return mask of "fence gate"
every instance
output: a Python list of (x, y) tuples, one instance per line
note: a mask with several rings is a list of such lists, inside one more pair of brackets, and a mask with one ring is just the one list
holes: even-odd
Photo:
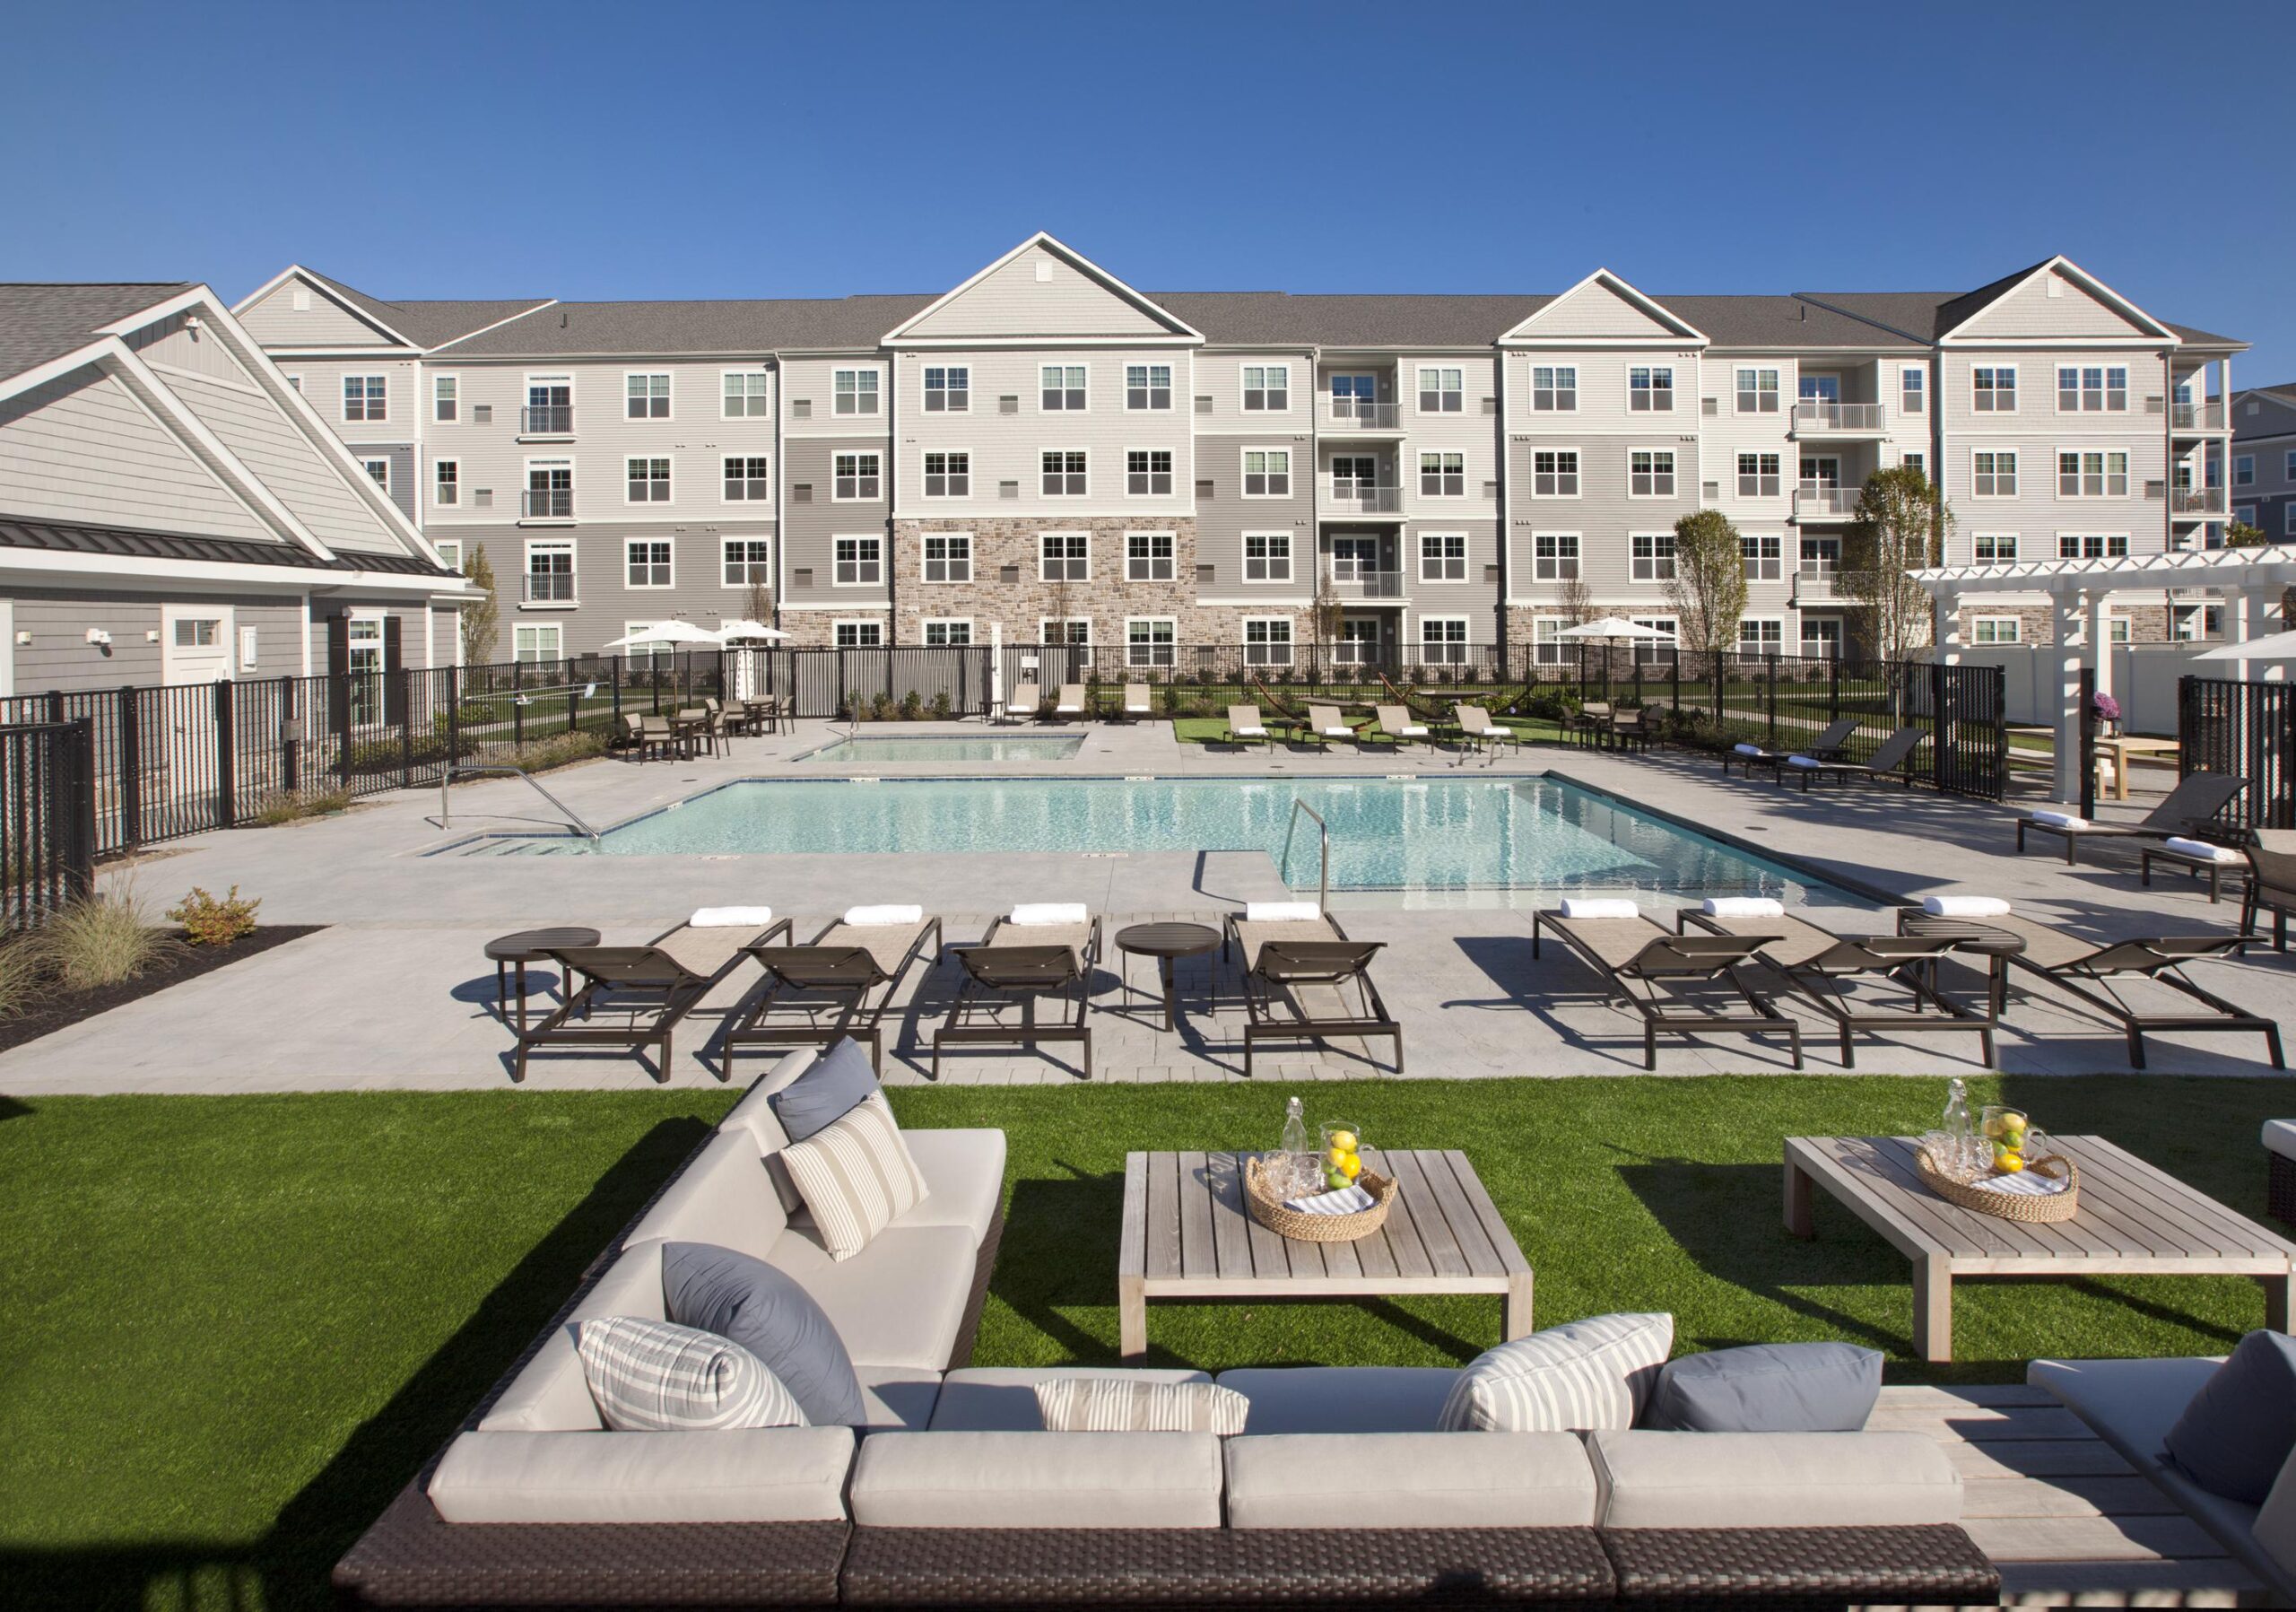
[(2245, 682), (2185, 676), (2179, 684), (2179, 769), (2183, 775), (2205, 771), (2245, 777), (2250, 784), (2237, 806), (2252, 827), (2296, 828), (2296, 684), (2274, 682)]
[(22, 932), (34, 928), (67, 902), (91, 893), (95, 848), (93, 724), (82, 718), (69, 722), (0, 726), (0, 933)]

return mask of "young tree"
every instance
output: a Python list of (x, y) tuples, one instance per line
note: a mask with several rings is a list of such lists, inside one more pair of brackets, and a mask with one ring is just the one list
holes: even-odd
[(1596, 618), (1591, 587), (1582, 574), (1575, 572), (1560, 582), (1558, 588), (1558, 602), (1570, 626), (1582, 625)]
[(2261, 528), (2235, 519), (2227, 526), (2223, 545), (2229, 548), (2265, 547), (2268, 541), (2266, 535)]
[(1909, 573), (1941, 563), (1945, 539), (1955, 521), (1941, 491), (1917, 467), (1903, 465), (1874, 472), (1866, 480), (1851, 525), (1846, 532), (1837, 581), (1838, 591), (1860, 608), (1874, 657), (1887, 660), (1904, 659), (1909, 650), (1928, 641), (1932, 620), (1930, 597)]
[(460, 611), (459, 630), (463, 665), (478, 666), (491, 663), (495, 651), (499, 632), (499, 606), (496, 595), (496, 579), (483, 544), (473, 545), (463, 565), (463, 576), (478, 589), (477, 597)]
[(1718, 510), (1702, 510), (1680, 518), (1674, 526), (1675, 553), (1674, 575), (1665, 582), (1665, 597), (1677, 619), (1677, 644), (1680, 649), (1716, 655), (1735, 649), (1748, 596), (1743, 544), (1737, 527)]

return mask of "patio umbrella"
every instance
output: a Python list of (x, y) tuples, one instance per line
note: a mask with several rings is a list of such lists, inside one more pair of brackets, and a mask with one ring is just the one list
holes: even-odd
[(1608, 617), (1559, 631), (1554, 636), (1561, 639), (1616, 640), (1656, 640), (1673, 641), (1674, 634), (1616, 617)]
[(672, 619), (653, 623), (610, 642), (604, 646), (607, 649), (654, 646), (672, 646), (681, 644), (722, 646), (722, 640), (718, 633), (684, 620)]
[(724, 643), (748, 640), (774, 640), (788, 638), (788, 633), (781, 630), (769, 627), (752, 620), (742, 619), (721, 623), (713, 635)]
[(2232, 660), (2296, 658), (2296, 631), (2276, 633), (2242, 642), (2230, 643), (2200, 652), (2193, 658)]

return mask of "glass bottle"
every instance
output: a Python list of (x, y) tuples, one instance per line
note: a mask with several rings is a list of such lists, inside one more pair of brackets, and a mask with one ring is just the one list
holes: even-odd
[(1958, 1076), (1949, 1081), (1949, 1095), (1944, 1114), (1943, 1128), (1949, 1140), (1950, 1166), (1955, 1172), (1967, 1173), (1974, 1171), (1977, 1143), (1964, 1082)]
[(1279, 1160), (1276, 1175), (1277, 1185), (1288, 1197), (1309, 1189), (1306, 1185), (1312, 1167), (1308, 1134), (1300, 1097), (1293, 1096), (1288, 1100), (1286, 1114), (1281, 1135)]

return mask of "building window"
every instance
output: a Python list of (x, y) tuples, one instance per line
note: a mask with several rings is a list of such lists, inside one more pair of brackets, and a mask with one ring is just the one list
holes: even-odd
[(1463, 410), (1463, 369), (1445, 367), (1421, 367), (1418, 370), (1419, 410), (1422, 413), (1457, 413)]
[(2058, 539), (2058, 557), (2062, 559), (2094, 559), (2123, 557), (2128, 553), (2128, 537), (2124, 534), (2060, 534)]
[(1777, 536), (1741, 535), (1745, 578), (1750, 581), (1776, 581), (1782, 577), (1782, 538)]
[(924, 457), (924, 496), (930, 498), (963, 498), (970, 494), (970, 454), (968, 450), (926, 452)]
[(1544, 581), (1575, 580), (1580, 574), (1580, 536), (1577, 534), (1547, 534), (1534, 535), (1535, 579)]
[(343, 419), (347, 422), (378, 422), (387, 419), (386, 378), (381, 375), (347, 375), (343, 378)]
[(1970, 625), (1970, 641), (1979, 644), (2014, 644), (2021, 641), (2021, 619), (2013, 616), (1979, 616), (1972, 619)]
[(1738, 650), (1742, 655), (1775, 656), (1783, 652), (1783, 623), (1776, 619), (1742, 619), (1739, 624)]
[(1373, 497), (1378, 491), (1377, 457), (1370, 455), (1341, 455), (1330, 460), (1332, 497), (1335, 501), (1354, 501)]
[(459, 501), (459, 465), (457, 460), (441, 459), (434, 462), (434, 504), (443, 507), (458, 505)]
[(1926, 467), (1926, 453), (1918, 451), (1904, 451), (1900, 454), (1900, 466), (1920, 473), (1926, 484), (1927, 480)]
[(971, 537), (969, 533), (927, 534), (922, 539), (922, 579), (926, 582), (945, 583), (964, 583), (972, 580)]
[(1170, 411), (1172, 405), (1172, 370), (1170, 364), (1128, 364), (1126, 370), (1126, 409), (1133, 411)]
[(1250, 449), (1243, 452), (1244, 495), (1248, 497), (1288, 497), (1290, 493), (1290, 455), (1287, 449)]
[(723, 586), (744, 588), (754, 585), (770, 585), (770, 540), (760, 538), (733, 538), (723, 540), (721, 551)]
[(1568, 642), (1558, 635), (1570, 624), (1565, 618), (1547, 616), (1536, 618), (1534, 623), (1535, 658), (1539, 665), (1555, 665), (1564, 663)]
[(1579, 453), (1576, 450), (1555, 449), (1535, 451), (1533, 491), (1536, 497), (1576, 497), (1579, 495)]
[(1675, 490), (1675, 454), (1671, 450), (1631, 450), (1630, 457), (1630, 495), (1639, 497), (1672, 497)]
[(839, 649), (881, 648), (883, 643), (883, 624), (876, 621), (839, 621), (833, 624), (834, 645)]
[(535, 542), (526, 545), (525, 598), (526, 603), (570, 604), (576, 601), (576, 575), (573, 545), (566, 542)]
[(459, 572), (463, 565), (463, 545), (459, 540), (443, 539), (433, 539), (432, 546), (438, 554), (441, 564), (448, 570)]
[(1735, 407), (1738, 414), (1776, 414), (1779, 408), (1779, 370), (1773, 369), (1742, 368), (1735, 371)]
[(2018, 536), (2014, 534), (1977, 534), (1973, 538), (1973, 562), (1979, 564), (2013, 563), (2018, 558)]
[(1467, 539), (1465, 534), (1430, 534), (1420, 536), (1420, 577), (1422, 581), (1461, 582), (1466, 579), (1466, 553)]
[(1375, 579), (1379, 570), (1380, 540), (1376, 536), (1341, 535), (1331, 538), (1331, 575), (1335, 581), (1368, 582)]
[(1086, 495), (1088, 488), (1088, 459), (1086, 450), (1044, 450), (1041, 455), (1042, 492), (1047, 497), (1081, 497)]
[(1926, 413), (1926, 372), (1920, 368), (1906, 367), (1900, 370), (1900, 396), (1902, 412), (1909, 416), (1918, 416)]
[(1283, 666), (1291, 664), (1292, 647), (1292, 622), (1288, 618), (1248, 618), (1242, 623), (1246, 664), (1256, 666)]
[[(1535, 365), (1532, 369), (1531, 408), (1535, 412), (1575, 412), (1578, 395), (1576, 366)], [(1422, 370), (1422, 378), (1432, 371)]]
[(1091, 641), (1091, 623), (1089, 618), (1075, 617), (1072, 618), (1039, 618), (1039, 644), (1048, 647), (1062, 647), (1088, 648)]
[(566, 461), (528, 461), (527, 484), (522, 512), (526, 518), (571, 519), (573, 513), (572, 466)]
[(368, 476), (387, 494), (390, 492), (391, 484), (390, 461), (387, 457), (365, 457), (361, 459), (361, 466)]
[(439, 375), (433, 379), (434, 420), (443, 423), (452, 423), (458, 419), (458, 377), (451, 375)]
[(1777, 453), (1741, 453), (1736, 456), (1738, 497), (1746, 498), (1779, 496), (1781, 491), (1781, 456)]
[(1630, 412), (1672, 412), (1674, 407), (1674, 371), (1670, 366), (1631, 366), (1630, 370)]
[(937, 365), (926, 367), (924, 371), (923, 406), (926, 412), (970, 412), (970, 366)]
[(1087, 370), (1085, 366), (1043, 365), (1040, 373), (1040, 407), (1047, 412), (1075, 412), (1087, 407)]
[(671, 460), (666, 457), (631, 457), (626, 460), (627, 488), (626, 501), (632, 503), (667, 501), (671, 499)]
[(1631, 536), (1632, 579), (1639, 581), (1670, 580), (1675, 574), (1676, 539), (1672, 533), (1658, 534), (1638, 534)]
[(2065, 498), (2126, 497), (2128, 492), (2127, 454), (2124, 451), (2061, 451), (2058, 455), (2058, 497)]
[(635, 420), (671, 418), (671, 377), (665, 372), (628, 373), (625, 377), (625, 418)]
[(2013, 367), (1980, 366), (1972, 370), (1972, 409), (1978, 413), (2014, 413), (2016, 406), (2016, 370)]
[(873, 452), (839, 453), (833, 455), (832, 501), (875, 501), (881, 496), (881, 467), (880, 454)]
[(762, 456), (726, 456), (723, 460), (724, 497), (728, 501), (764, 501), (771, 500), (772, 492), (769, 459)]
[(527, 404), (521, 414), (521, 434), (552, 436), (570, 434), (573, 429), (570, 378), (537, 376), (527, 378)]
[(2285, 451), (2283, 464), (2283, 480), (2296, 484), (2296, 449)]
[(770, 413), (770, 376), (764, 371), (725, 372), (721, 378), (721, 417), (728, 419), (768, 416)]
[(1467, 621), (1463, 617), (1422, 617), (1421, 659), (1424, 664), (1463, 664), (1468, 658)]
[(833, 414), (843, 416), (874, 416), (880, 412), (879, 375), (875, 370), (835, 370), (832, 375)]
[(1040, 535), (1039, 579), (1046, 581), (1088, 580), (1090, 575), (1089, 535), (1084, 533), (1047, 533)]
[(873, 536), (836, 536), (833, 540), (834, 563), (833, 586), (879, 586), (883, 581), (882, 538)]
[(2088, 412), (2126, 412), (2127, 405), (2127, 371), (2126, 366), (2057, 366), (2057, 406), (2060, 413)]
[(1799, 571), (1802, 576), (1815, 578), (1831, 578), (1838, 572), (1839, 557), (1839, 538), (1831, 536), (1804, 536), (1799, 541)]
[(1245, 412), (1286, 412), (1289, 406), (1289, 364), (1265, 364), (1242, 366), (1242, 405)]
[(1170, 581), (1175, 579), (1174, 534), (1161, 532), (1147, 533), (1135, 532), (1126, 534), (1126, 579), (1133, 581)]
[(626, 586), (634, 588), (665, 588), (673, 586), (672, 543), (663, 539), (631, 539), (626, 541)]
[(1465, 495), (1464, 455), (1457, 452), (1434, 452), (1420, 454), (1420, 493), (1428, 497), (1457, 497)]
[(922, 622), (923, 641), (928, 647), (967, 647), (972, 642), (970, 619), (928, 619)]
[[(2233, 467), (2232, 484), (2236, 486), (2249, 486), (2255, 483), (2255, 460), (2253, 455), (2240, 455), (2235, 457), (2232, 462)], [(2296, 460), (2292, 460), (2292, 472), (2296, 472)]]
[(1127, 455), (1127, 495), (1169, 495), (1173, 490), (1172, 453), (1169, 450), (1128, 450)]
[(1979, 497), (2013, 497), (2017, 492), (2017, 455), (2013, 452), (1979, 451), (1973, 454), (1973, 495)]
[(556, 623), (534, 624), (519, 623), (514, 627), (514, 660), (526, 664), (553, 662), (561, 658), (561, 625)]
[(1126, 663), (1134, 667), (1172, 667), (1176, 662), (1176, 623), (1170, 618), (1128, 618), (1126, 623)]
[(1246, 581), (1288, 582), (1292, 579), (1292, 538), (1290, 533), (1244, 534), (1244, 574)]

